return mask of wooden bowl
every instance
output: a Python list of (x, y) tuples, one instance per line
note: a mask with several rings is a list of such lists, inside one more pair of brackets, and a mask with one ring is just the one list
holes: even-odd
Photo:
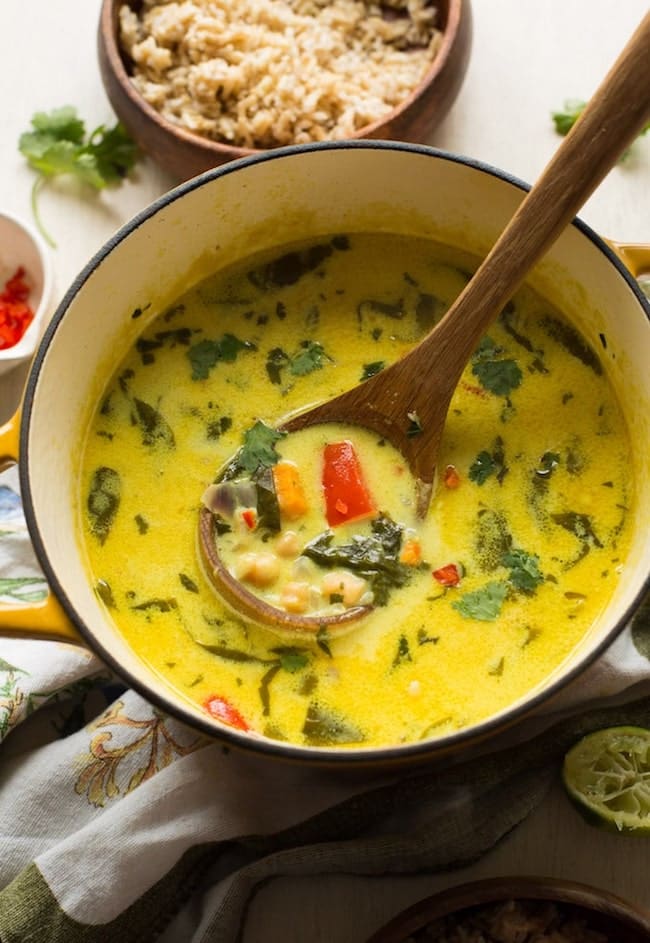
[[(414, 934), (424, 930), (431, 923), (453, 914), (460, 916), (473, 909), (511, 901), (541, 901), (552, 902), (571, 910), (572, 914), (584, 919), (589, 929), (604, 934), (610, 943), (646, 943), (650, 938), (650, 914), (606, 891), (567, 880), (539, 877), (501, 877), (481, 880), (450, 888), (418, 902), (396, 916), (370, 938), (367, 943), (411, 943)], [(433, 936), (421, 938), (433, 941)]]
[[(132, 64), (121, 50), (118, 39), (118, 16), (120, 7), (126, 2), (137, 11), (139, 0), (102, 0), (98, 34), (98, 54), (100, 71), (106, 92), (116, 114), (143, 152), (179, 181), (186, 180), (213, 167), (259, 151), (214, 141), (176, 125), (162, 117), (136, 90), (130, 79)], [(437, 26), (442, 32), (440, 47), (424, 79), (403, 102), (382, 120), (366, 126), (353, 134), (353, 138), (391, 139), (420, 143), (426, 141), (431, 132), (447, 113), (460, 89), (468, 66), (472, 35), (472, 18), (470, 0), (434, 0), (438, 10)]]

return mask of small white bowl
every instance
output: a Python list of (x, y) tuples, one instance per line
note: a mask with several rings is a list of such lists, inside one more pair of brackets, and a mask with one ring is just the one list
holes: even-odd
[(50, 314), (53, 291), (53, 271), (49, 251), (44, 241), (32, 227), (6, 211), (0, 211), (0, 291), (21, 265), (25, 271), (25, 278), (30, 288), (28, 302), (34, 312), (34, 318), (21, 339), (12, 347), (0, 349), (0, 376), (32, 357)]

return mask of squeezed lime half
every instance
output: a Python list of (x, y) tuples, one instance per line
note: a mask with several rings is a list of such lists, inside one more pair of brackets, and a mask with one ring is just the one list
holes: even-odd
[(562, 775), (565, 788), (579, 810), (590, 823), (619, 831), (633, 831), (650, 835), (650, 730), (632, 726), (620, 726), (598, 730), (584, 737), (569, 750), (564, 759)]

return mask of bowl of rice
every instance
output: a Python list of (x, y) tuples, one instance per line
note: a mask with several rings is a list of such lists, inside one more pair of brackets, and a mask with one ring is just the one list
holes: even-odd
[(609, 892), (576, 882), (554, 878), (518, 876), (484, 879), (447, 889), (412, 905), (375, 933), (367, 943), (646, 943), (650, 936), (650, 914)]
[(283, 146), (317, 141), (368, 138), (424, 142), (452, 105), (465, 77), (471, 48), (472, 22), (470, 0), (197, 0), (102, 0), (98, 37), (98, 54), (101, 78), (114, 111), (144, 153), (180, 181), (238, 157)]

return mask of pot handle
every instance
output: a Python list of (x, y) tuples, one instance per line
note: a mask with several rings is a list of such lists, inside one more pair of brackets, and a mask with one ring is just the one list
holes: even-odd
[[(53, 640), (84, 645), (85, 643), (51, 591), (43, 602), (31, 604), (0, 604), (0, 635), (8, 634), (44, 640)], [(20, 411), (17, 411), (12, 418), (0, 427), (0, 471), (18, 462), (19, 446)]]
[(635, 278), (643, 274), (650, 274), (650, 244), (628, 243), (622, 243), (611, 240), (606, 240), (610, 247), (629, 270)]

